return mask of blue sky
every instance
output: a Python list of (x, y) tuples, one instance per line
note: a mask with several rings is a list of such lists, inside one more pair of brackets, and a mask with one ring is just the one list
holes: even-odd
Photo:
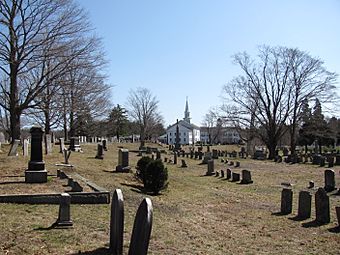
[(139, 87), (149, 88), (159, 101), (159, 108), (164, 118), (166, 126), (184, 117), (185, 100), (188, 95), (189, 107), (193, 123), (200, 125), (204, 116), (210, 108), (221, 104), (222, 86), (240, 73), (239, 68), (232, 64), (231, 56), (236, 53), (245, 51), (255, 56), (258, 45), (265, 45), (296, 47), (324, 60), (327, 70), (340, 73), (340, 0), (288, 0), (282, 1), (270, 0), (203, 0), (76, 0), (80, 5), (86, 9), (98, 36), (102, 37), (107, 58), (109, 62), (108, 70), (110, 84), (115, 86), (112, 90), (112, 103), (125, 106), (130, 90)]

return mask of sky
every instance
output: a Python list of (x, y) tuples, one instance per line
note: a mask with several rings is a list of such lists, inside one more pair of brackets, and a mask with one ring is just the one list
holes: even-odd
[(232, 63), (232, 55), (245, 51), (254, 57), (257, 53), (257, 46), (264, 45), (293, 47), (308, 52), (311, 56), (321, 58), (325, 63), (327, 70), (340, 73), (340, 0), (287, 0), (283, 1), (271, 0), (110, 0), (76, 0), (88, 13), (96, 34), (102, 38), (104, 50), (109, 63), (107, 68), (108, 82), (112, 87), (111, 100), (114, 105), (119, 104), (127, 108), (127, 98), (130, 91), (139, 87), (148, 88), (159, 101), (159, 109), (167, 126), (184, 117), (186, 97), (188, 97), (189, 107), (192, 124), (201, 125), (205, 115), (211, 107), (222, 105), (222, 87), (242, 72), (238, 67)]

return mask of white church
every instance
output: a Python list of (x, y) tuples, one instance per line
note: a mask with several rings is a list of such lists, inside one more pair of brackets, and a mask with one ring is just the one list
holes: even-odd
[(194, 144), (199, 141), (200, 141), (200, 127), (197, 126), (191, 123), (190, 122), (190, 115), (188, 103), (188, 100), (186, 100), (186, 104), (185, 109), (184, 116), (183, 120), (180, 120), (174, 124), (168, 127), (166, 131), (166, 140), (167, 144), (172, 145), (174, 145), (176, 141), (176, 134), (177, 126), (178, 124), (179, 132), (179, 143), (182, 145), (190, 145)]

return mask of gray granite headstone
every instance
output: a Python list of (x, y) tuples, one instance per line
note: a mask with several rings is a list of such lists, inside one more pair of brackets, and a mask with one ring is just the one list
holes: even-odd
[(26, 157), (29, 155), (29, 141), (28, 139), (24, 139), (23, 142), (23, 156)]
[(111, 208), (110, 230), (110, 247), (109, 249), (111, 254), (115, 254), (119, 255), (123, 254), (122, 252), (123, 246), (123, 242), (124, 220), (124, 203), (122, 191), (120, 189), (116, 189), (112, 197)]
[(97, 159), (103, 159), (104, 158), (103, 155), (104, 155), (103, 152), (103, 148), (102, 144), (97, 144), (97, 153), (95, 157)]
[(73, 223), (70, 216), (70, 212), (71, 196), (67, 193), (62, 193), (60, 197), (59, 211), (59, 215), (57, 220), (55, 224), (57, 228), (58, 227), (65, 227), (72, 226), (73, 224)]
[(135, 217), (133, 229), (130, 243), (128, 255), (146, 255), (148, 251), (149, 242), (152, 228), (153, 212), (152, 201), (148, 198), (144, 198), (138, 209)]
[(107, 141), (108, 140), (104, 139), (102, 141), (103, 150), (106, 151), (107, 151)]
[(206, 175), (213, 175), (214, 173), (214, 160), (210, 159), (212, 160), (208, 160), (207, 165), (208, 163), (207, 167), (207, 170)]
[(64, 142), (64, 138), (59, 138), (59, 150), (60, 148), (59, 152), (62, 153), (64, 152), (65, 146)]
[(217, 149), (213, 149), (212, 152), (212, 158), (214, 159), (218, 159), (218, 150)]
[(20, 143), (20, 140), (14, 140), (12, 144), (11, 145), (10, 150), (8, 154), (8, 156), (18, 156), (18, 154), (17, 150)]
[(253, 183), (251, 176), (251, 172), (248, 170), (242, 170), (242, 178), (241, 183), (244, 184), (249, 184)]
[(118, 152), (118, 164), (116, 168), (116, 171), (119, 172), (129, 172), (131, 168), (129, 165), (129, 151), (128, 149), (124, 149), (120, 148)]
[(292, 211), (293, 192), (291, 189), (288, 189), (284, 188), (281, 193), (281, 214), (290, 214)]
[(298, 218), (302, 219), (306, 219), (311, 217), (311, 205), (312, 195), (307, 191), (301, 191), (299, 192), (298, 211)]
[(52, 153), (52, 148), (51, 135), (49, 134), (45, 134), (45, 154), (47, 154), (47, 155)]
[(319, 188), (315, 195), (315, 207), (316, 221), (322, 224), (329, 223), (330, 221), (330, 211), (329, 198), (326, 192), (323, 188)]
[(320, 167), (324, 167), (325, 166), (325, 162), (326, 158), (324, 156), (320, 156), (320, 161), (319, 165)]
[(324, 189), (326, 190), (324, 191), (330, 192), (334, 190), (335, 190), (335, 175), (334, 171), (330, 169), (326, 169), (324, 173), (325, 185)]
[(174, 164), (177, 164), (177, 153), (175, 151), (174, 156)]

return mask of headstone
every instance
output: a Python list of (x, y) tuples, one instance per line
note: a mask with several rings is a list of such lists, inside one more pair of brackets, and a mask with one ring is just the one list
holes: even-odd
[(129, 172), (131, 168), (129, 165), (129, 150), (127, 149), (119, 149), (118, 154), (118, 166), (116, 167), (116, 171), (121, 172)]
[(111, 208), (110, 229), (110, 246), (109, 250), (111, 254), (115, 254), (119, 255), (123, 254), (122, 252), (123, 246), (123, 242), (124, 220), (124, 203), (122, 191), (120, 189), (116, 189), (112, 197)]
[(336, 213), (336, 214), (338, 222), (338, 227), (340, 227), (340, 207), (338, 206), (335, 207)]
[(326, 192), (323, 188), (319, 188), (315, 195), (315, 207), (316, 221), (322, 224), (329, 223), (330, 221), (330, 215), (329, 198)]
[(174, 153), (174, 164), (177, 164), (177, 153)]
[(151, 233), (153, 216), (153, 209), (151, 201), (149, 198), (144, 198), (138, 209), (135, 219), (131, 238), (128, 255), (147, 255), (149, 242)]
[(281, 214), (290, 214), (292, 211), (293, 193), (291, 189), (287, 189), (285, 187), (282, 191), (281, 196)]
[(213, 149), (212, 152), (212, 158), (214, 159), (218, 159), (218, 150), (217, 149)]
[(326, 192), (330, 192), (334, 190), (335, 190), (335, 175), (334, 171), (330, 169), (326, 169), (324, 173), (325, 185), (324, 189), (325, 189)]
[(314, 181), (309, 181), (309, 184), (308, 189), (314, 188), (315, 184), (314, 185)]
[(314, 156), (313, 154), (312, 160), (312, 164), (315, 165), (319, 165), (321, 160), (321, 155), (317, 154), (315, 154)]
[(166, 162), (167, 164), (168, 159), (166, 156), (164, 159), (165, 164)]
[(202, 162), (202, 164), (207, 164), (210, 159), (211, 161), (212, 157), (212, 156), (210, 152), (206, 152), (208, 153), (205, 153), (204, 158)]
[(82, 152), (79, 141), (79, 137), (71, 137), (70, 140), (70, 145), (69, 150), (78, 152)]
[(65, 164), (69, 164), (69, 158), (71, 154), (71, 150), (67, 150), (64, 146), (63, 156), (64, 154), (64, 162)]
[(43, 160), (42, 140), (43, 136), (43, 132), (41, 128), (42, 127), (33, 127), (30, 129), (31, 137), (31, 157), (28, 165), (28, 169), (25, 172), (25, 182), (28, 183), (43, 183), (47, 182), (47, 172), (45, 169), (45, 164)]
[(196, 160), (199, 156), (199, 153), (200, 152), (196, 151), (194, 153), (194, 157)]
[(207, 170), (206, 175), (213, 175), (214, 173), (214, 160), (210, 159), (212, 160), (208, 160), (207, 164), (208, 164), (207, 166)]
[(328, 166), (329, 168), (334, 167), (334, 157), (333, 156), (329, 156), (327, 159), (328, 163)]
[(221, 170), (221, 176), (223, 179), (225, 175), (224, 170)]
[(233, 166), (234, 164), (233, 160), (232, 162), (231, 160), (229, 163), (229, 166)]
[(215, 177), (219, 177), (219, 172), (217, 170), (215, 173)]
[(340, 155), (336, 155), (335, 160), (335, 165), (340, 165)]
[(240, 163), (241, 162), (237, 161), (236, 160), (235, 167), (240, 167)]
[(60, 151), (58, 152), (63, 153), (65, 149), (65, 147), (64, 138), (59, 138), (59, 147)]
[(198, 159), (201, 160), (202, 160), (203, 154), (202, 150), (201, 152), (200, 150), (198, 153)]
[(70, 216), (70, 212), (71, 196), (67, 193), (62, 193), (60, 197), (59, 206), (59, 215), (57, 220), (55, 224), (56, 227), (68, 227), (73, 225), (73, 223)]
[(324, 167), (325, 165), (325, 157), (323, 156), (320, 157), (319, 165), (320, 167)]
[(231, 169), (227, 168), (226, 173), (226, 179), (231, 179), (232, 173)]
[(182, 168), (186, 168), (187, 166), (186, 162), (184, 162), (186, 161), (182, 159), (181, 162), (182, 163), (181, 166)]
[(230, 181), (235, 182), (240, 181), (240, 174), (238, 173), (232, 172), (232, 180)]
[(301, 191), (299, 192), (298, 211), (298, 218), (302, 219), (306, 219), (311, 217), (311, 205), (312, 195), (307, 191)]
[(83, 188), (77, 181), (73, 181), (73, 183), (71, 185), (71, 192), (83, 192)]
[(190, 158), (193, 159), (194, 155), (194, 151), (192, 150), (190, 150)]
[(157, 150), (156, 153), (156, 159), (161, 159), (161, 154), (160, 150)]
[(97, 144), (97, 155), (94, 157), (97, 159), (103, 159), (104, 158), (103, 155), (104, 155), (103, 152), (103, 146), (101, 144)]
[(241, 183), (244, 184), (249, 184), (253, 183), (251, 176), (251, 172), (248, 170), (242, 170), (242, 178)]
[(45, 137), (44, 141), (45, 139), (45, 154), (48, 155), (52, 153), (52, 148), (51, 135), (49, 134), (45, 134), (44, 139)]
[(29, 141), (28, 139), (24, 139), (23, 142), (23, 156), (26, 157), (30, 154), (28, 152), (29, 150)]
[(14, 140), (12, 144), (11, 145), (10, 150), (8, 154), (8, 156), (18, 156), (17, 149), (20, 143), (20, 140)]
[(104, 139), (102, 141), (102, 146), (104, 151), (107, 151), (107, 141), (108, 140)]

